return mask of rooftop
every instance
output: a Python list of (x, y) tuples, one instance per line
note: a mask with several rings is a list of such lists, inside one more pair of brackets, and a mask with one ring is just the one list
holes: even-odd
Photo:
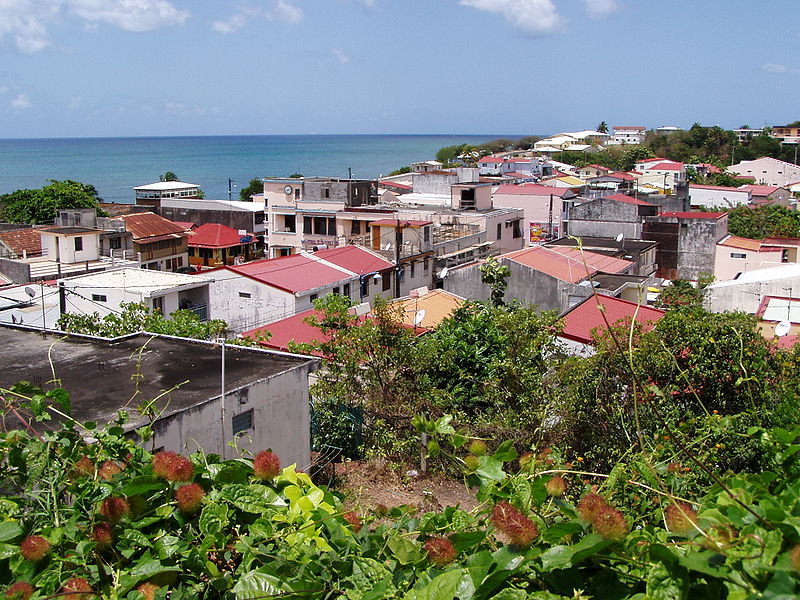
[(517, 195), (525, 195), (548, 196), (552, 195), (562, 197), (575, 195), (575, 192), (569, 188), (561, 188), (552, 186), (548, 186), (536, 184), (523, 184), (519, 185), (502, 185), (497, 188), (494, 195), (502, 195), (506, 194)]
[(602, 270), (609, 272), (616, 273), (626, 270), (633, 262), (586, 251), (582, 252), (576, 248), (535, 246), (502, 255), (499, 258), (506, 258), (566, 282), (577, 283)]
[(0, 241), (11, 249), (17, 256), (21, 257), (24, 253), (28, 255), (34, 255), (42, 253), (41, 238), (39, 232), (42, 228), (26, 228), (10, 231), (0, 232)]
[(295, 254), (283, 257), (256, 261), (242, 265), (228, 266), (223, 268), (291, 293), (297, 294), (310, 290), (340, 282), (348, 282), (355, 276), (342, 269), (329, 266), (319, 259), (302, 254)]
[(317, 251), (314, 256), (360, 275), (362, 275), (392, 268), (393, 264), (375, 253), (363, 247), (352, 245), (343, 246)]
[(684, 219), (719, 219), (728, 214), (724, 212), (710, 212), (692, 211), (690, 212), (662, 212), (657, 216), (662, 217)]
[[(435, 328), (445, 319), (452, 315), (454, 311), (461, 307), (465, 301), (462, 297), (440, 289), (435, 289), (423, 293), (415, 297), (400, 298), (393, 301), (391, 306), (396, 306), (401, 311), (402, 323), (408, 327), (415, 327), (430, 330)], [(419, 323), (415, 323), (415, 318), (420, 311), (424, 311), (422, 319)]]
[(64, 280), (68, 287), (103, 289), (134, 289), (145, 297), (158, 296), (165, 292), (180, 289), (188, 289), (212, 283), (214, 279), (192, 275), (136, 268), (123, 268), (84, 275), (80, 275)]
[(189, 188), (199, 188), (199, 184), (188, 183), (177, 181), (161, 181), (132, 188), (136, 191), (164, 191), (181, 190)]
[(633, 197), (622, 194), (614, 194), (605, 198), (608, 199), (633, 205), (642, 206), (656, 206), (656, 205)]
[(607, 330), (607, 324), (611, 326), (625, 324), (630, 324), (633, 320), (647, 327), (658, 321), (664, 316), (665, 312), (661, 310), (636, 304), (622, 299), (599, 295), (592, 295), (585, 300), (568, 311), (562, 316), (564, 327), (561, 336), (581, 343), (590, 344), (594, 342), (592, 332), (598, 330)]
[[(237, 230), (222, 224), (216, 223), (206, 223), (194, 229), (190, 234), (188, 238), (188, 245), (192, 247), (213, 248), (225, 248), (238, 246), (244, 243), (250, 243), (247, 241), (243, 241), (241, 236)], [(246, 232), (245, 235), (252, 238), (252, 234)]]
[(723, 246), (754, 251), (762, 251), (762, 241), (751, 239), (730, 235), (729, 235), (718, 242), (718, 246)]
[(153, 241), (167, 237), (184, 237), (187, 235), (184, 227), (166, 219), (152, 212), (142, 212), (144, 213), (122, 215), (118, 218), (124, 221), (126, 230), (130, 232), (136, 241)]

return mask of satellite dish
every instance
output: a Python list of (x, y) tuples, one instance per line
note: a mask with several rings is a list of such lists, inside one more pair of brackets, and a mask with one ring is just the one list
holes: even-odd
[(791, 328), (791, 322), (785, 320), (778, 323), (775, 328), (774, 333), (776, 337), (782, 337), (786, 336), (789, 332)]
[(385, 244), (384, 249), (385, 250), (387, 251), (392, 249), (392, 245), (391, 242), (389, 242)]
[(624, 238), (623, 233), (619, 233), (615, 238), (615, 239), (617, 243), (621, 243), (622, 242)]
[(31, 298), (33, 298), (36, 296), (36, 292), (30, 287), (25, 287), (24, 290), (27, 295)]
[(444, 267), (437, 276), (441, 279), (445, 279), (447, 276), (449, 272), (449, 268), (448, 267)]
[(419, 326), (421, 322), (422, 322), (424, 318), (426, 313), (425, 309), (420, 309), (422, 310), (417, 311), (414, 318), (414, 324), (415, 326)]
[(373, 281), (376, 282), (381, 281), (382, 279), (382, 275), (379, 273), (375, 273), (375, 274), (373, 277)]

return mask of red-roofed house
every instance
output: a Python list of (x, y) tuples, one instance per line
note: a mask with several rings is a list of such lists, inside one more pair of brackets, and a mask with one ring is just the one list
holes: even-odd
[(572, 354), (587, 356), (594, 354), (594, 348), (596, 336), (608, 330), (608, 326), (629, 326), (635, 321), (646, 329), (652, 328), (664, 315), (665, 311), (641, 305), (618, 298), (601, 295), (593, 295), (571, 308), (562, 316), (563, 324), (563, 330), (559, 338)]
[(134, 253), (143, 267), (148, 269), (174, 271), (181, 267), (188, 266), (188, 249), (187, 242), (188, 234), (184, 227), (151, 212), (127, 214), (117, 218), (124, 223), (125, 230), (132, 235)]
[(739, 188), (750, 192), (752, 205), (773, 204), (786, 207), (790, 205), (792, 200), (791, 192), (785, 187), (766, 185), (745, 185)]
[(796, 263), (800, 254), (800, 239), (786, 239), (770, 238), (763, 240), (756, 240), (729, 235), (717, 242), (714, 274), (716, 281), (725, 281), (737, 278), (741, 273), (787, 263)]
[(571, 200), (577, 197), (576, 192), (569, 188), (562, 188), (532, 184), (502, 185), (498, 187), (493, 196), (493, 205), (497, 208), (516, 208), (524, 210), (525, 238), (532, 242), (558, 238), (564, 230), (563, 225), (563, 217), (568, 207), (572, 204)]
[(257, 240), (251, 233), (241, 232), (230, 227), (216, 223), (206, 223), (191, 231), (188, 240), (188, 249), (189, 263), (193, 265), (212, 266), (228, 265), (251, 260), (255, 257), (257, 249)]
[(42, 246), (39, 228), (32, 227), (22, 229), (0, 232), (0, 258), (9, 258), (13, 259), (40, 256), (42, 253)]
[(577, 171), (580, 178), (584, 179), (588, 179), (602, 176), (612, 172), (612, 169), (604, 166), (595, 164), (591, 164), (580, 168)]
[(502, 173), (503, 159), (504, 158), (492, 156), (487, 156), (477, 160), (477, 165), (480, 175), (499, 175)]

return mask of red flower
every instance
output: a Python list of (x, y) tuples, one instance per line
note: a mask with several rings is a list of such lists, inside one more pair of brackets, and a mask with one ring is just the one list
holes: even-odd
[(111, 460), (106, 460), (101, 466), (98, 471), (98, 475), (104, 480), (109, 481), (116, 475), (122, 472), (123, 468), (116, 462)]
[(112, 523), (117, 523), (130, 512), (130, 507), (126, 499), (119, 497), (110, 496), (103, 500), (100, 510), (100, 513), (108, 519)]
[(686, 503), (682, 502), (677, 502), (666, 507), (664, 511), (664, 516), (667, 527), (671, 532), (681, 535), (687, 535), (692, 532), (695, 528), (697, 520), (697, 512)]
[(566, 480), (562, 477), (557, 475), (549, 479), (545, 484), (545, 488), (547, 492), (550, 496), (560, 496), (564, 494), (568, 486)]
[(60, 593), (65, 597), (65, 600), (91, 600), (95, 595), (93, 592), (92, 588), (86, 579), (77, 577), (68, 580), (63, 586)]
[(348, 522), (356, 533), (360, 531), (362, 524), (361, 520), (358, 516), (354, 511), (350, 511), (343, 513), (342, 517)]
[(580, 518), (589, 523), (594, 523), (594, 521), (602, 509), (607, 506), (606, 500), (597, 494), (589, 493), (584, 496), (579, 502), (577, 506), (577, 510)]
[(423, 545), (430, 561), (436, 565), (442, 567), (454, 561), (457, 555), (457, 551), (451, 541), (446, 538), (431, 538)]
[(626, 536), (629, 530), (629, 528), (623, 514), (618, 510), (605, 504), (600, 510), (592, 522), (595, 531), (604, 538), (610, 540), (617, 540)]
[(113, 533), (110, 525), (106, 523), (97, 523), (92, 530), (92, 541), (96, 542), (98, 550), (103, 550), (109, 547), (113, 540)]
[(95, 471), (95, 467), (94, 463), (91, 459), (84, 455), (83, 457), (74, 464), (74, 469), (73, 469), (75, 476), (80, 477), (92, 477)]
[(179, 510), (185, 514), (192, 514), (198, 510), (205, 494), (204, 490), (197, 484), (192, 483), (183, 485), (177, 488), (175, 492), (175, 497)]
[(533, 522), (514, 506), (507, 502), (503, 501), (494, 506), (490, 519), (494, 526), (508, 537), (512, 545), (523, 547), (528, 547), (539, 534), (538, 528)]
[(6, 590), (5, 597), (9, 600), (27, 600), (34, 593), (35, 589), (30, 583), (24, 582), (17, 582), (12, 585)]
[(137, 587), (136, 590), (140, 592), (144, 597), (145, 600), (154, 600), (155, 594), (159, 587), (152, 583), (146, 582)]
[(261, 451), (255, 458), (253, 462), (253, 467), (256, 478), (263, 480), (267, 480), (272, 479), (280, 473), (280, 460), (277, 455), (270, 451)]
[(156, 476), (172, 482), (182, 482), (191, 481), (194, 475), (194, 465), (186, 458), (171, 451), (162, 451), (153, 456), (152, 461), (153, 472)]
[(36, 535), (32, 535), (24, 539), (20, 545), (20, 552), (24, 558), (33, 562), (38, 562), (47, 554), (50, 548), (50, 543), (43, 537)]

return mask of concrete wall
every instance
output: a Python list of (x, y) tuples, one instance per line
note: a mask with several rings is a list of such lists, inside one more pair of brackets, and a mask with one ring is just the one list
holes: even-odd
[[(154, 424), (154, 447), (162, 447), (166, 450), (183, 453), (195, 452), (200, 446), (207, 452), (218, 453), (226, 459), (239, 458), (241, 448), (254, 453), (270, 448), (280, 457), (282, 466), (295, 464), (302, 469), (310, 463), (310, 426), (308, 384), (309, 365), (300, 365), (290, 370), (226, 392), (224, 421), (220, 395), (190, 408), (164, 416)], [(227, 445), (233, 438), (232, 422), (233, 416), (253, 410), (253, 427), (236, 437), (236, 449)]]
[(440, 194), (450, 196), (451, 191), (450, 186), (459, 182), (459, 177), (457, 173), (446, 173), (412, 173), (413, 193)]
[(7, 277), (14, 283), (27, 283), (31, 281), (30, 266), (29, 264), (5, 258), (0, 258), (0, 273)]
[(255, 225), (263, 225), (263, 213), (227, 210), (208, 210), (196, 208), (172, 207), (162, 205), (159, 214), (163, 217), (172, 221), (192, 222), (198, 225), (209, 223), (219, 223), (238, 230), (242, 229), (254, 234)]
[[(782, 264), (782, 250), (764, 251), (756, 251), (720, 245), (716, 245), (714, 276), (716, 281), (725, 281), (733, 279), (737, 274), (757, 269), (765, 268)], [(733, 255), (744, 255), (744, 257), (734, 257)]]
[(567, 233), (574, 236), (601, 237), (610, 237), (615, 238), (618, 234), (622, 233), (625, 239), (640, 239), (642, 234), (642, 224), (638, 222), (603, 221), (575, 219), (571, 218), (567, 223)]
[(800, 180), (800, 166), (795, 165), (767, 157), (763, 157), (752, 161), (743, 161), (736, 165), (731, 166), (727, 168), (728, 172), (754, 178), (757, 184), (764, 185), (786, 186)]
[(722, 219), (689, 219), (681, 221), (678, 244), (678, 276), (683, 279), (697, 280), (701, 274), (713, 275), (717, 242), (727, 234), (727, 218)]
[(800, 277), (793, 276), (783, 278), (749, 282), (724, 282), (707, 287), (704, 293), (704, 305), (710, 312), (730, 312), (741, 311), (751, 314), (755, 314), (764, 296), (776, 296), (796, 298), (800, 297)]
[[(94, 234), (78, 235), (61, 236), (63, 235), (45, 234), (41, 234), (42, 246), (42, 254), (47, 256), (48, 260), (70, 264), (73, 263), (98, 260), (99, 256), (99, 233)], [(79, 238), (82, 240), (82, 250), (75, 250), (75, 240)]]
[(698, 188), (690, 185), (689, 190), (690, 203), (692, 207), (703, 207), (709, 209), (718, 207), (725, 208), (729, 208), (748, 204), (750, 201), (750, 192), (743, 190), (727, 189), (711, 190)]
[[(524, 213), (522, 228), (524, 238), (532, 242), (531, 233), (538, 228), (547, 228), (550, 215), (550, 195), (518, 194), (494, 194), (493, 203), (496, 208), (515, 208), (522, 209)], [(552, 199), (552, 219), (553, 229), (557, 231), (550, 237), (560, 237), (563, 231), (562, 221), (563, 211), (563, 202), (560, 196), (553, 194)]]

